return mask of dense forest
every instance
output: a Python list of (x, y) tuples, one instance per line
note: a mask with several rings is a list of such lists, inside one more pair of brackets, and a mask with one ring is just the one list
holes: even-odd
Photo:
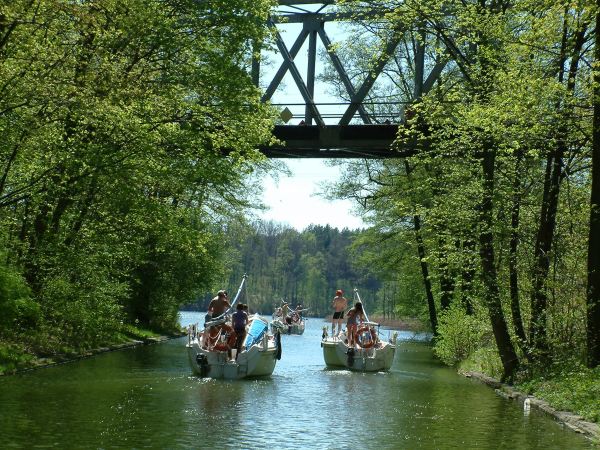
[[(82, 2), (62, 0), (17, 0), (1, 3), (0, 18), (0, 364), (13, 367), (31, 356), (83, 350), (109, 342), (142, 326), (161, 331), (176, 329), (178, 309), (225, 284), (233, 292), (243, 272), (250, 274), (249, 300), (266, 313), (283, 298), (309, 306), (315, 315), (323, 314), (334, 289), (362, 288), (382, 312), (425, 317), (433, 333), (436, 354), (448, 364), (467, 364), (507, 381), (526, 382), (532, 391), (558, 392), (561, 385), (587, 418), (599, 418), (600, 361), (600, 7), (590, 0), (576, 2), (519, 0), (407, 0), (376, 3), (386, 11), (385, 18), (350, 24), (337, 50), (355, 86), (369, 76), (381, 50), (392, 37), (402, 37), (381, 78), (387, 81), (374, 87), (365, 108), (385, 108), (402, 122), (395, 149), (413, 148), (413, 155), (402, 159), (346, 161), (344, 179), (329, 188), (330, 197), (354, 199), (370, 228), (359, 233), (314, 226), (300, 233), (271, 224), (247, 225), (245, 216), (260, 204), (257, 186), (262, 174), (277, 169), (255, 149), (271, 141), (277, 110), (260, 102), (261, 91), (251, 81), (252, 57), (261, 41), (266, 49), (273, 43), (266, 24), (271, 1), (99, 0)], [(341, 100), (349, 101), (346, 83), (336, 80), (332, 66), (324, 74)], [(436, 73), (433, 82), (414, 83), (413, 72)], [(342, 7), (361, 8), (365, 3), (347, 1)]]
[[(269, 315), (285, 300), (293, 306), (300, 305), (309, 309), (306, 314), (310, 316), (323, 317), (331, 313), (331, 301), (337, 289), (341, 289), (351, 302), (354, 297), (353, 290), (357, 289), (367, 312), (377, 312), (384, 317), (395, 317), (394, 295), (383, 296), (384, 287), (390, 288), (377, 277), (361, 264), (363, 256), (359, 250), (353, 249), (352, 244), (363, 232), (315, 225), (310, 226), (301, 232), (276, 223), (259, 221), (252, 225), (231, 225), (225, 235), (227, 240), (229, 277), (225, 283), (233, 296), (245, 272), (248, 276), (247, 288), (244, 292), (243, 301), (248, 303), (251, 309)], [(211, 296), (209, 295), (190, 306), (205, 309)]]
[(210, 289), (224, 273), (221, 239), (225, 224), (239, 219), (248, 205), (257, 203), (252, 182), (270, 165), (256, 150), (258, 143), (269, 141), (273, 120), (270, 108), (260, 103), (260, 93), (250, 80), (251, 39), (263, 39), (270, 2), (200, 2), (149, 0), (108, 0), (84, 2), (56, 0), (17, 0), (0, 5), (0, 360), (14, 366), (22, 355), (49, 355), (98, 347), (143, 327), (161, 331), (177, 329), (179, 305)]

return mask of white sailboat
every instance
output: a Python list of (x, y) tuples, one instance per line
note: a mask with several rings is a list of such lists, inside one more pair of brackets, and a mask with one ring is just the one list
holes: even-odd
[(285, 319), (281, 314), (281, 311), (277, 312), (272, 315), (273, 319), (271, 323), (271, 329), (274, 334), (277, 330), (282, 334), (289, 334), (300, 335), (304, 333), (306, 324), (306, 319), (301, 314), (310, 308), (305, 308), (303, 309), (299, 309), (291, 310)]
[(238, 379), (252, 377), (268, 376), (273, 373), (277, 361), (281, 356), (281, 340), (278, 331), (273, 334), (268, 332), (268, 322), (258, 314), (250, 315), (246, 330), (246, 335), (239, 354), (236, 354), (235, 346), (236, 338), (235, 333), (229, 322), (229, 315), (236, 304), (245, 285), (246, 275), (244, 275), (239, 289), (229, 309), (220, 316), (206, 323), (204, 330), (199, 330), (197, 323), (188, 330), (188, 341), (186, 345), (190, 365), (194, 373), (202, 377), (229, 379)]
[[(369, 320), (363, 304), (363, 311), (366, 321), (359, 325), (356, 334), (356, 345), (348, 346), (347, 330), (337, 335), (329, 336), (328, 328), (324, 326), (321, 345), (326, 366), (333, 368), (344, 368), (356, 371), (370, 372), (385, 371), (389, 370), (392, 365), (396, 348), (397, 333), (393, 332), (389, 339), (382, 339), (379, 332), (379, 324)], [(354, 293), (356, 299), (362, 303), (357, 290), (355, 288)]]

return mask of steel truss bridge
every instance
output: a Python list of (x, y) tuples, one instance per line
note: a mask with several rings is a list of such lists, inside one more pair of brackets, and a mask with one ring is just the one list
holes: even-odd
[[(364, 8), (360, 11), (349, 11), (336, 8), (335, 0), (279, 0), (279, 7), (274, 10), (267, 22), (274, 35), (281, 62), (278, 69), (270, 80), (262, 97), (262, 102), (270, 102), (281, 110), (283, 119), (286, 123), (293, 119), (295, 123), (276, 125), (273, 134), (284, 144), (261, 148), (265, 155), (272, 158), (383, 158), (404, 157), (415, 152), (414, 146), (391, 150), (399, 128), (403, 126), (405, 107), (419, 99), (422, 95), (430, 90), (446, 65), (444, 60), (435, 61), (427, 74), (425, 68), (425, 45), (422, 40), (416, 39), (409, 66), (413, 84), (412, 95), (401, 102), (373, 102), (368, 99), (372, 88), (404, 37), (406, 30), (392, 27), (392, 32), (359, 85), (354, 84), (336, 50), (326, 30), (327, 23), (355, 20), (382, 22), (385, 11)], [(344, 87), (346, 96), (349, 101), (337, 103), (318, 102), (315, 98), (315, 87), (318, 40), (324, 48), (338, 79), (338, 83)], [(286, 74), (290, 74), (303, 102), (277, 104), (272, 100)], [(292, 45), (288, 48), (279, 30), (287, 25), (293, 25), (300, 30)], [(257, 87), (261, 78), (261, 63), (256, 58), (252, 65), (252, 77)], [(395, 110), (393, 114), (376, 115), (377, 106)], [(297, 57), (308, 39), (305, 61)], [(336, 113), (327, 113), (323, 110), (333, 107), (338, 108)], [(305, 78), (300, 71), (299, 66), (306, 66)], [(291, 112), (290, 108), (303, 109), (300, 114)]]

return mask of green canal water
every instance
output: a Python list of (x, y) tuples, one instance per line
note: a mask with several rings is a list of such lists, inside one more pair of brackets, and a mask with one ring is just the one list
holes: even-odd
[[(164, 343), (109, 353), (72, 363), (0, 378), (0, 448), (163, 449), (356, 449), (575, 449), (594, 448), (589, 441), (533, 409), (526, 415), (519, 403), (501, 398), (491, 389), (473, 380), (466, 379), (435, 361), (426, 343), (410, 341), (411, 335), (403, 332), (392, 370), (387, 373), (366, 374), (324, 369), (320, 338), (323, 320), (309, 318), (304, 336), (283, 336), (283, 355), (271, 377), (264, 379), (232, 381), (201, 379), (191, 375), (185, 351), (186, 337)], [(202, 321), (202, 313), (182, 313), (182, 324)]]

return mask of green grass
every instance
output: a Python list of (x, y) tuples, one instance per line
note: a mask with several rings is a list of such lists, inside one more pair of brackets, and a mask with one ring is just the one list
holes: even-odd
[[(518, 381), (514, 387), (520, 391), (544, 400), (557, 410), (569, 411), (581, 416), (588, 421), (600, 423), (600, 368), (590, 369), (575, 361), (566, 362), (562, 361), (553, 365), (550, 369), (532, 376), (526, 371), (518, 373)], [(502, 373), (502, 366), (497, 351), (493, 348), (479, 348), (466, 360), (460, 362), (458, 366), (460, 371), (469, 371), (480, 372), (499, 380)]]
[(64, 342), (56, 342), (49, 346), (46, 338), (41, 335), (33, 336), (29, 335), (27, 344), (24, 340), (15, 343), (16, 337), (12, 340), (0, 341), (0, 375), (14, 373), (19, 370), (60, 361), (64, 361), (93, 353), (94, 349), (102, 347), (109, 347), (130, 342), (134, 340), (143, 340), (160, 336), (158, 333), (126, 323), (111, 337), (93, 345), (75, 348)]
[(462, 361), (458, 364), (459, 371), (464, 372), (478, 372), (483, 373), (493, 378), (500, 379), (502, 375), (502, 364), (497, 351), (493, 348), (486, 347), (475, 350), (466, 360)]
[(600, 422), (600, 367), (589, 369), (580, 365), (572, 365), (572, 367), (559, 369), (554, 372), (519, 383), (515, 386), (524, 392), (545, 400), (553, 407), (559, 410), (565, 410), (573, 412), (592, 422)]
[(116, 339), (117, 343), (122, 343), (127, 342), (132, 340), (141, 340), (145, 339), (159, 336), (159, 334), (148, 329), (140, 328), (130, 324), (124, 324), (121, 328), (120, 332), (117, 334)]

